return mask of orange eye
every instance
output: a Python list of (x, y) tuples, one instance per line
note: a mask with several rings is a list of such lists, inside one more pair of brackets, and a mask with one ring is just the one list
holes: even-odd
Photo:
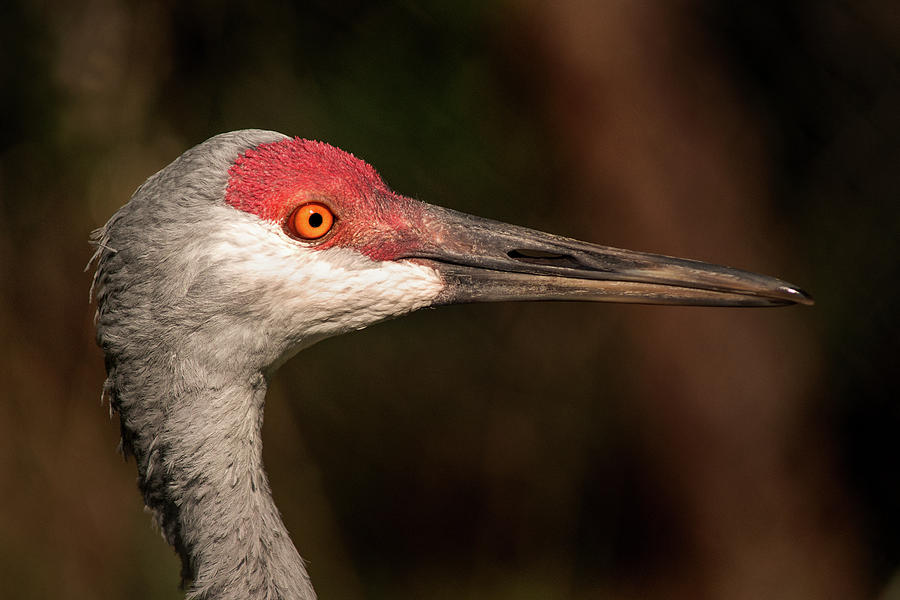
[(331, 230), (334, 220), (334, 215), (328, 207), (318, 203), (309, 203), (299, 206), (289, 217), (288, 224), (290, 231), (300, 238), (307, 240), (313, 240), (321, 238)]

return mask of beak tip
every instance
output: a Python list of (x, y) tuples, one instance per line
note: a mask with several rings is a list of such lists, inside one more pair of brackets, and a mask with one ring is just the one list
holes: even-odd
[(802, 304), (807, 306), (811, 306), (815, 304), (813, 297), (810, 294), (799, 288), (787, 286), (783, 286), (778, 290), (781, 292), (789, 299), (796, 304)]

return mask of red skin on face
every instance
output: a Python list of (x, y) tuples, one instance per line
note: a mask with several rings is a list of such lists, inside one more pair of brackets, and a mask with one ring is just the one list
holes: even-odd
[(310, 248), (323, 249), (335, 246), (353, 248), (375, 260), (392, 260), (403, 256), (422, 245), (418, 233), (425, 230), (423, 223), (424, 212), (421, 203), (395, 193), (385, 184), (373, 167), (352, 155), (325, 143), (297, 138), (290, 138), (249, 149), (238, 158), (229, 170), (229, 181), (226, 192), (226, 203), (269, 222), (284, 224), (298, 206), (310, 202), (324, 203), (333, 213), (335, 220), (332, 230), (322, 238), (310, 244)]

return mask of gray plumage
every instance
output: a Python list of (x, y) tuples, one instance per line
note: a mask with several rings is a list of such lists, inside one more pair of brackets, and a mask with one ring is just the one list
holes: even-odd
[(98, 305), (96, 337), (106, 356), (107, 378), (104, 390), (121, 421), (123, 451), (136, 457), (139, 486), (165, 537), (182, 558), (183, 574), (191, 598), (315, 598), (304, 564), (291, 542), (272, 499), (262, 463), (261, 429), (267, 370), (287, 342), (272, 334), (264, 348), (253, 343), (257, 336), (243, 336), (249, 330), (259, 331), (269, 317), (264, 296), (269, 291), (232, 277), (226, 259), (209, 253), (209, 241), (220, 235), (222, 219), (253, 219), (223, 204), (229, 166), (244, 149), (285, 137), (272, 132), (246, 131), (220, 135), (189, 151), (144, 183), (96, 236), (98, 247), (94, 288)]
[[(136, 458), (139, 487), (162, 532), (180, 556), (188, 597), (207, 600), (253, 599), (310, 600), (316, 597), (303, 563), (274, 505), (262, 462), (261, 424), (268, 377), (287, 357), (316, 341), (424, 307), (454, 302), (554, 299), (732, 306), (771, 306), (812, 302), (799, 288), (778, 279), (705, 263), (599, 246), (483, 219), (411, 200), (392, 192), (367, 164), (330, 146), (257, 129), (218, 135), (188, 151), (140, 186), (131, 199), (95, 235), (97, 267), (92, 288), (97, 301), (97, 338), (106, 358), (105, 393), (121, 421), (122, 451)], [(334, 226), (310, 239), (296, 230), (295, 216), (313, 204), (334, 212)], [(227, 200), (233, 188), (246, 195), (246, 204)]]

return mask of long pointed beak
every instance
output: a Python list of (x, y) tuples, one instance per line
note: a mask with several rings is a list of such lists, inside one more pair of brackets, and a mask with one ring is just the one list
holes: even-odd
[(797, 286), (772, 277), (709, 263), (596, 245), (474, 216), (427, 204), (423, 224), (427, 232), (415, 251), (403, 257), (425, 262), (436, 269), (444, 279), (445, 287), (435, 304), (519, 300), (570, 300), (714, 306), (774, 306), (796, 304), (813, 305), (813, 299)]

